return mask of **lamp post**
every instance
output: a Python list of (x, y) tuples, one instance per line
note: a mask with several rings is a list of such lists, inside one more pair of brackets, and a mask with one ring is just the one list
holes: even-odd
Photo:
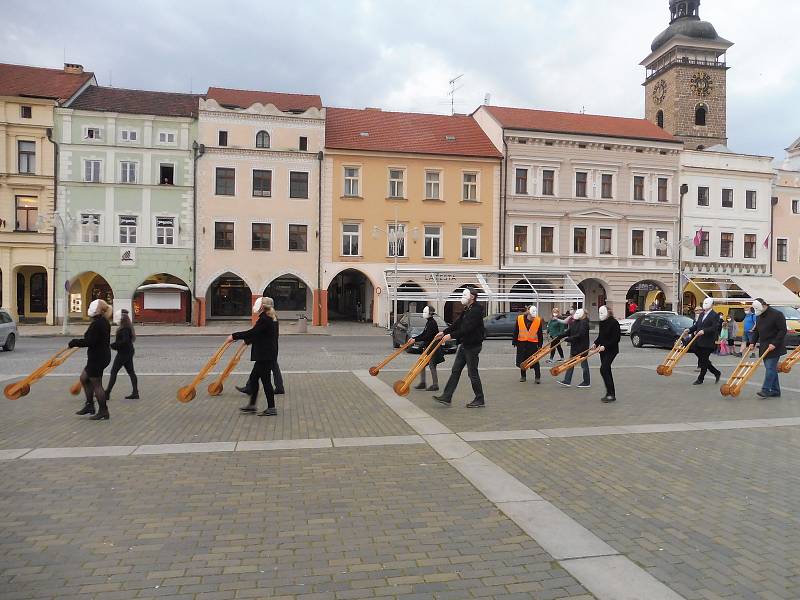
[(687, 237), (681, 239), (679, 246), (662, 238), (658, 238), (655, 244), (656, 251), (665, 251), (669, 250), (672, 254), (673, 264), (672, 274), (673, 278), (673, 288), (674, 292), (673, 301), (673, 311), (680, 313), (680, 266), (679, 249), (687, 244), (691, 244), (691, 239)]
[(68, 257), (68, 238), (70, 227), (74, 221), (68, 211), (65, 216), (57, 212), (53, 212), (49, 218), (38, 217), (37, 222), (37, 227), (43, 227), (49, 220), (55, 228), (56, 224), (61, 228), (62, 236), (63, 266), (63, 270), (67, 277), (64, 286), (64, 295), (62, 327), (62, 335), (68, 335), (69, 323), (69, 298)]
[[(373, 238), (377, 238), (380, 233), (385, 234), (388, 242), (393, 249), (392, 253), (394, 260), (394, 271), (393, 308), (393, 320), (389, 323), (389, 327), (393, 326), (397, 320), (398, 288), (397, 282), (398, 280), (398, 268), (399, 246), (400, 242), (403, 242), (403, 246), (405, 251), (405, 245), (406, 225), (398, 221), (398, 215), (396, 209), (394, 223), (389, 229), (385, 230), (377, 226), (373, 226), (372, 231)], [(416, 232), (418, 228), (413, 228), (412, 235)]]

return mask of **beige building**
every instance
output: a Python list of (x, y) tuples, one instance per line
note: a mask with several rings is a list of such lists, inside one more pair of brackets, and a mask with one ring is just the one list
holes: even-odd
[(54, 194), (54, 146), (51, 142), (55, 106), (72, 98), (95, 80), (93, 74), (85, 72), (80, 65), (65, 64), (63, 69), (49, 69), (0, 63), (0, 305), (20, 320), (53, 322), (54, 277), (55, 263), (53, 226)]
[(318, 288), (319, 267), (318, 240), (320, 173), (321, 152), (324, 146), (325, 111), (318, 96), (210, 88), (205, 99), (200, 101), (198, 132), (196, 235), (197, 270), (195, 294), (200, 324), (207, 319), (244, 319), (249, 317), (253, 297), (265, 294), (273, 297), (280, 317), (313, 316), (313, 290)]
[(776, 202), (773, 207), (773, 275), (796, 295), (800, 293), (800, 137), (787, 150), (787, 157), (777, 165), (773, 191)]

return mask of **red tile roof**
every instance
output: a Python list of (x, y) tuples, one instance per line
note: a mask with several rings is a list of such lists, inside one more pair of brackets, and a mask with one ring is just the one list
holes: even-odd
[(55, 99), (61, 101), (69, 98), (88, 81), (93, 78), (94, 74), (90, 72), (79, 74), (65, 72), (61, 69), (55, 69), (0, 63), (0, 96), (26, 96)]
[(669, 142), (680, 142), (677, 139), (653, 123), (645, 119), (641, 119), (596, 115), (493, 106), (483, 106), (505, 128), (531, 131), (625, 138)]
[(73, 109), (148, 115), (170, 116), (177, 117), (191, 117), (197, 113), (200, 95), (126, 89), (96, 86), (90, 86), (68, 106)]
[(260, 91), (243, 90), (213, 87), (209, 87), (206, 97), (215, 99), (221, 105), (235, 106), (241, 108), (247, 108), (256, 103), (260, 103), (264, 105), (271, 104), (283, 112), (298, 111), (302, 112), (313, 107), (319, 109), (323, 106), (319, 95), (296, 94)]
[(388, 112), (375, 109), (360, 109), (326, 108), (326, 148), (341, 149), (480, 157), (501, 158), (501, 154), (472, 117), (463, 115), (441, 115), (412, 113)]

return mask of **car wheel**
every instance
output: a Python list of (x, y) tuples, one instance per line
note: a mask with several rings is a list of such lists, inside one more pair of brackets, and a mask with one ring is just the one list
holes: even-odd
[(13, 351), (15, 347), (15, 335), (12, 333), (7, 336), (3, 349), (5, 351)]
[(641, 348), (643, 344), (640, 336), (637, 332), (631, 336), (631, 342), (633, 346), (637, 348)]

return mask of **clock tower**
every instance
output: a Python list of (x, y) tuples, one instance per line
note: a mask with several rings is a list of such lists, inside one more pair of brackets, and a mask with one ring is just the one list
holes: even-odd
[(720, 37), (711, 23), (699, 19), (700, 0), (668, 0), (671, 17), (669, 26), (655, 38), (651, 46), (651, 52), (641, 64), (646, 67), (645, 94), (645, 117), (683, 141), (687, 149), (703, 149), (714, 145), (727, 143), (726, 118), (726, 84), (727, 66), (725, 53), (734, 43)]

